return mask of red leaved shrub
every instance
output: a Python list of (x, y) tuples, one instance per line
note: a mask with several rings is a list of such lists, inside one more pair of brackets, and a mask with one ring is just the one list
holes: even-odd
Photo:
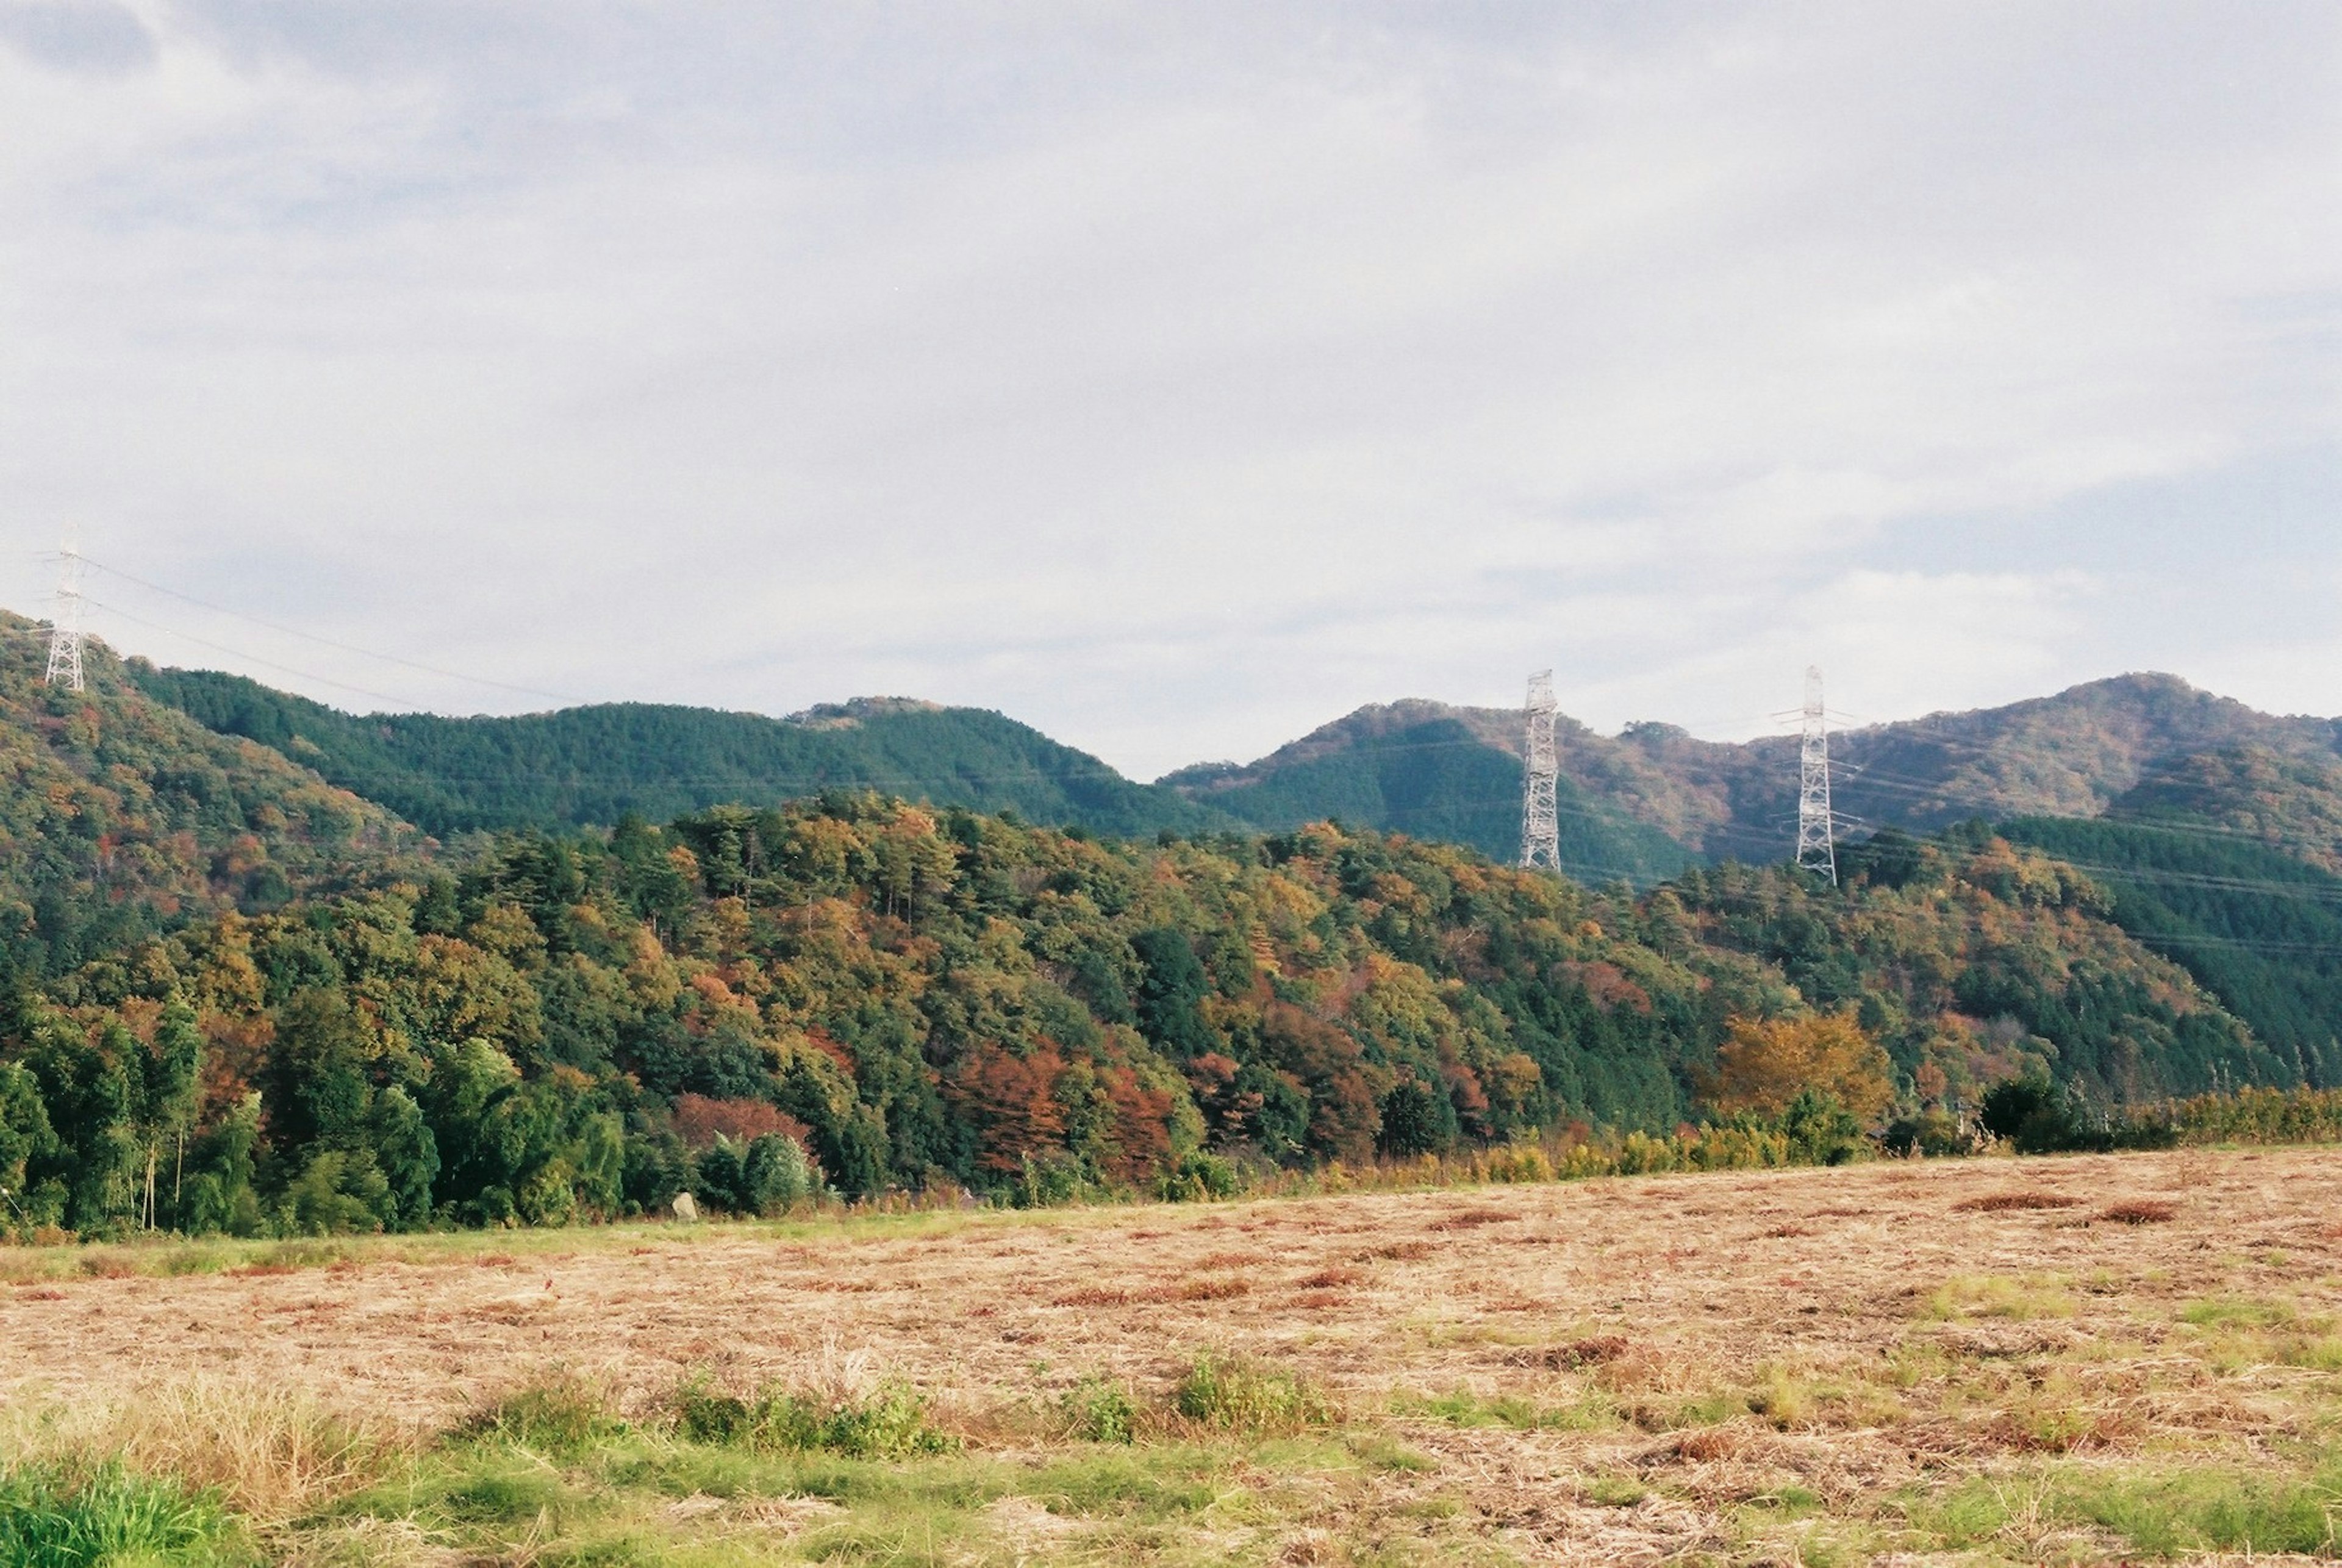
[(674, 1112), (676, 1129), (686, 1146), (696, 1150), (711, 1147), (720, 1136), (742, 1146), (765, 1134), (783, 1134), (806, 1147), (809, 1129), (766, 1101), (747, 1098), (720, 1099), (686, 1092), (676, 1098)]

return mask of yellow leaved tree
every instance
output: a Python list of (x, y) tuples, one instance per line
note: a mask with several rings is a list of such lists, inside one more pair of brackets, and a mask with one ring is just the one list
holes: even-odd
[(1720, 1049), (1710, 1098), (1718, 1109), (1778, 1114), (1803, 1090), (1811, 1089), (1832, 1095), (1846, 1108), (1867, 1122), (1876, 1119), (1893, 1101), (1885, 1051), (1859, 1027), (1849, 1012), (1775, 1020), (1731, 1019), (1728, 1038)]

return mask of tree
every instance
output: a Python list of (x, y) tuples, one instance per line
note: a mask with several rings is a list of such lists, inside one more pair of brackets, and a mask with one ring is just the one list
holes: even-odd
[(1810, 1090), (1835, 1099), (1844, 1109), (1867, 1124), (1884, 1112), (1893, 1098), (1886, 1052), (1857, 1024), (1850, 1012), (1766, 1021), (1734, 1017), (1728, 1024), (1729, 1037), (1720, 1050), (1710, 1100), (1724, 1111), (1753, 1111), (1777, 1117), (1802, 1093)]
[(0, 1190), (5, 1190), (5, 1199), (0, 1201), (0, 1211), (21, 1224), (34, 1216), (27, 1208), (26, 1175), (29, 1164), (55, 1153), (56, 1142), (35, 1078), (27, 1069), (14, 1064), (0, 1064)]
[(1176, 929), (1156, 928), (1138, 932), (1130, 940), (1144, 971), (1135, 1005), (1140, 1033), (1177, 1058), (1192, 1058), (1217, 1049), (1221, 1044), (1202, 1015), (1198, 1004), (1213, 990), (1211, 980), (1186, 936)]
[(185, 1144), (195, 1123), (199, 1101), (204, 1044), (193, 1009), (175, 992), (165, 1004), (157, 1024), (155, 1040), (145, 1057), (143, 1128), (145, 1142), (145, 1224), (151, 1229), (155, 1223), (157, 1167), (165, 1144), (169, 1147), (172, 1168), (170, 1212), (174, 1228), (184, 1228), (183, 1213)]

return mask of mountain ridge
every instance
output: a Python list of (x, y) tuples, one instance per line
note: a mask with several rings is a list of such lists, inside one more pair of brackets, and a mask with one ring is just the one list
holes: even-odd
[[(2193, 757), (2247, 744), (2281, 758), (2334, 761), (2342, 747), (2342, 721), (2308, 715), (2269, 715), (2164, 673), (2116, 674), (1994, 709), (1948, 710), (1837, 731), (1831, 737), (1836, 806), (1857, 826), (1931, 831), (1968, 817), (2097, 815), (2155, 774)], [(1736, 742), (1705, 741), (1666, 723), (1641, 722), (1606, 737), (1566, 716), (1556, 723), (1561, 778), (1595, 801), (1703, 858), (1762, 861), (1784, 857), (1795, 838), (1798, 738), (1783, 734)], [(1446, 722), (1464, 732), (1446, 743), (1510, 759), (1516, 772), (1526, 743), (1520, 712), (1412, 699), (1365, 705), (1246, 764), (1210, 764), (1176, 771), (1156, 781), (1199, 801), (1234, 808), (1304, 768), (1324, 774), (1336, 758), (1377, 753), (1392, 734)], [(1286, 789), (1278, 797), (1286, 815), (1307, 816), (1309, 803)], [(1508, 846), (1481, 839), (1473, 842), (1501, 859)]]

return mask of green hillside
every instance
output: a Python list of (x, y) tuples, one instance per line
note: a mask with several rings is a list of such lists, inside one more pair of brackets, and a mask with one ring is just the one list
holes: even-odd
[(465, 831), (614, 824), (631, 814), (656, 822), (722, 803), (769, 804), (836, 788), (871, 788), (908, 799), (986, 811), (1012, 810), (1036, 822), (1134, 835), (1235, 824), (1174, 792), (1126, 780), (1104, 763), (993, 712), (877, 698), (820, 708), (793, 719), (662, 704), (598, 704), (518, 717), (450, 717), (424, 714), (355, 715), (230, 674), (133, 664), (142, 689), (215, 730), (264, 743), (440, 836)]
[(2314, 753), (2288, 754), (2259, 745), (2244, 745), (2185, 756), (2156, 769), (2109, 805), (2107, 815), (2126, 820), (2197, 824), (2298, 855), (2332, 872), (2342, 874), (2342, 758)]
[(1839, 889), (1790, 871), (1732, 866), (1689, 873), (1653, 898), (1661, 912), (1679, 899), (1689, 937), (1773, 965), (1815, 1007), (1851, 1006), (1922, 1092), (1973, 1104), (1988, 1084), (2037, 1067), (2104, 1106), (2207, 1091), (2219, 1084), (2300, 1083), (2304, 1076), (2294, 1056), (2259, 1038), (2177, 960), (2157, 955), (2118, 925), (2117, 901), (2089, 875), (1977, 826), (1928, 844), (1895, 833), (1845, 849)]
[[(720, 1208), (764, 1207), (820, 1178), (850, 1193), (954, 1185), (1029, 1198), (1220, 1180), (1230, 1166), (1294, 1166), (1709, 1120), (1735, 1150), (1788, 1148), (1787, 1097), (1814, 1081), (1778, 1070), (1758, 1094), (1734, 1042), (1853, 1037), (1850, 1100), (1869, 1119), (1970, 1108), (2000, 1079), (2041, 1071), (2106, 1110), (2215, 1086), (2333, 1080), (2337, 878), (2200, 815), (2267, 794), (2266, 767), (2182, 765), (2131, 786), (2165, 821), (2041, 822), (1848, 844), (1839, 889), (1781, 867), (1686, 867), (1669, 839), (1573, 783), (1565, 819), (1585, 864), (1640, 874), (1643, 891), (1516, 871), (1447, 837), (1512, 844), (1519, 768), (1491, 725), (1397, 708), (1265, 768), (1140, 786), (997, 715), (868, 702), (789, 720), (615, 706), (509, 720), (354, 717), (226, 677), (125, 667), (94, 649), (90, 692), (75, 697), (39, 684), (39, 638), (18, 622), (0, 667), (0, 900), (16, 984), (0, 994), (0, 1174), (27, 1222), (289, 1232), (564, 1218), (656, 1205), (686, 1184)], [(408, 807), (445, 832), (516, 822), (439, 845), (291, 758)], [(1804, 1101), (1797, 1139), (1849, 1136), (1844, 1110)], [(1706, 744), (1646, 725), (1618, 744), (1647, 759)], [(1230, 806), (1264, 817), (1346, 819), (1246, 836)], [(1007, 794), (1014, 815), (939, 803)], [(1618, 762), (1611, 775), (1628, 797), (1653, 777)], [(936, 805), (851, 786), (897, 781)], [(662, 800), (750, 797), (662, 814)], [(170, 1150), (170, 1193), (143, 1182)]]
[(2011, 839), (2074, 864), (2111, 892), (2113, 920), (2147, 947), (2167, 955), (2239, 1017), (2303, 1080), (2317, 1086), (2342, 1086), (2342, 877), (2300, 858), (2215, 827), (2167, 818), (2160, 822), (2031, 818), (2016, 821), (2004, 830)]
[[(2130, 674), (2083, 684), (2039, 700), (1840, 731), (1832, 736), (1835, 805), (1850, 824), (1927, 833), (1977, 817), (2095, 816), (2137, 789), (2137, 812), (2159, 790), (2167, 809), (2202, 815), (2216, 793), (2219, 808), (2278, 842), (2342, 846), (2342, 734), (2334, 719), (2268, 716), (2167, 674)], [(1508, 763), (1516, 780), (1523, 736), (1519, 712), (1412, 701), (1361, 708), (1249, 764), (1185, 769), (1159, 782), (1265, 827), (1332, 815), (1416, 832), (1441, 833), (1503, 855), (1514, 831), (1495, 787)], [(1558, 764), (1583, 815), (1579, 845), (1565, 856), (1633, 874), (1665, 865), (1671, 854), (1763, 864), (1786, 858), (1793, 845), (1797, 796), (1797, 740), (1785, 734), (1736, 744), (1701, 740), (1669, 724), (1637, 724), (1607, 737), (1566, 719), (1559, 725)], [(2181, 764), (2213, 754), (2254, 759), (2236, 776), (2187, 773)]]
[(271, 909), (298, 894), (343, 885), (405, 858), (417, 836), (389, 813), (326, 783), (268, 748), (214, 733), (143, 694), (102, 644), (86, 649), (87, 690), (77, 694), (45, 685), (45, 634), (23, 618), (0, 614), (0, 967), (37, 974), (66, 971), (92, 958), (118, 954), (154, 932), (224, 909)]
[[(1500, 861), (1518, 858), (1524, 773), (1518, 756), (1484, 742), (1461, 719), (1442, 716), (1360, 735), (1353, 743), (1271, 768), (1236, 770), (1189, 769), (1163, 782), (1186, 788), (1191, 797), (1260, 830), (1279, 831), (1329, 818), (1346, 824), (1471, 846)], [(1696, 858), (1663, 833), (1606, 805), (1571, 778), (1557, 784), (1561, 863), (1575, 875), (1592, 881), (1618, 876), (1646, 885), (1680, 871)]]

